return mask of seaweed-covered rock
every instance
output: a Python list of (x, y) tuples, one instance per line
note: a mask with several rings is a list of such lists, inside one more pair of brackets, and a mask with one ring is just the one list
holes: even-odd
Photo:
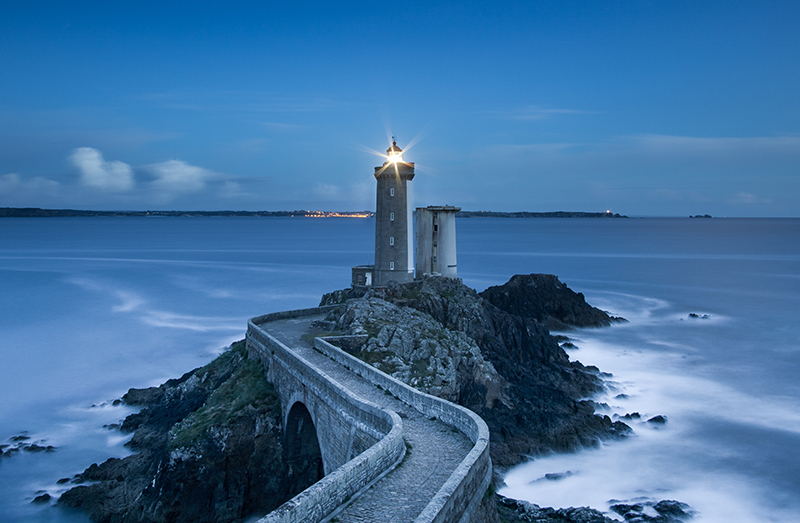
[(80, 479), (97, 483), (76, 487), (64, 493), (59, 500), (61, 506), (83, 508), (94, 521), (121, 523), (144, 522), (231, 522), (256, 514), (263, 514), (275, 508), (290, 497), (290, 486), (284, 481), (285, 467), (283, 460), (280, 405), (274, 390), (266, 380), (259, 362), (248, 359), (243, 342), (239, 342), (211, 363), (157, 388), (140, 390), (133, 389), (124, 397), (126, 401), (147, 405), (140, 413), (129, 416), (123, 424), (124, 429), (136, 431), (129, 444), (139, 453), (122, 459), (112, 458), (99, 465), (93, 464), (80, 475)]

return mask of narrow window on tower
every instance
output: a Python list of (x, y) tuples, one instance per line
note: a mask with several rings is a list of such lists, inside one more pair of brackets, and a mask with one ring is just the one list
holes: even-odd
[(390, 196), (394, 197), (395, 192), (394, 188), (390, 188)]
[(390, 262), (390, 270), (394, 270), (394, 266), (395, 266), (394, 262)]
[(390, 245), (394, 246), (394, 237), (390, 237), (390, 242), (389, 240)]
[(391, 212), (390, 215), (390, 221), (394, 221), (395, 217), (394, 212)]

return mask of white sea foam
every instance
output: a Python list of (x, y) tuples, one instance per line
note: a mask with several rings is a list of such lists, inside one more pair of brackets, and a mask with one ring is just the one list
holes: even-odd
[[(577, 348), (567, 352), (610, 373), (605, 392), (596, 395), (595, 400), (609, 405), (601, 413), (616, 417), (636, 412), (641, 419), (625, 420), (635, 431), (635, 436), (620, 442), (606, 442), (597, 449), (540, 458), (511, 470), (505, 479), (508, 486), (500, 491), (503, 495), (529, 500), (548, 507), (588, 505), (608, 512), (613, 499), (624, 503), (639, 498), (652, 500), (673, 499), (688, 503), (698, 512), (695, 520), (702, 523), (781, 521), (791, 521), (793, 509), (776, 506), (773, 493), (744, 467), (732, 468), (728, 464), (742, 461), (741, 449), (722, 445), (705, 435), (703, 426), (721, 422), (732, 431), (745, 426), (800, 435), (800, 417), (795, 398), (769, 395), (720, 382), (698, 371), (699, 352), (680, 330), (725, 323), (728, 319), (715, 314), (708, 320), (681, 321), (686, 315), (673, 313), (669, 302), (628, 295), (619, 296), (603, 303), (612, 310), (633, 319), (631, 323), (600, 331), (582, 330), (569, 332)], [(645, 421), (655, 415), (665, 415), (668, 420), (663, 426)], [(666, 339), (656, 337), (664, 326), (675, 335)], [(546, 480), (545, 474), (560, 474), (562, 479)], [(766, 504), (773, 507), (766, 516), (763, 509)]]
[(169, 328), (190, 330), (198, 332), (229, 331), (243, 331), (241, 318), (218, 317), (181, 314), (171, 312), (154, 310), (146, 310), (140, 320), (146, 324), (152, 326)]

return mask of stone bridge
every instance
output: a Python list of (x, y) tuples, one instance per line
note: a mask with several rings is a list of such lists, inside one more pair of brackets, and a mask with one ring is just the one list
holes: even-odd
[(248, 321), (247, 346), (250, 355), (261, 360), (280, 398), (284, 418), (285, 450), (292, 486), (299, 494), (257, 522), (266, 523), (339, 521), (344, 522), (442, 522), (467, 523), (471, 521), (487, 491), (492, 476), (488, 427), (479, 416), (460, 406), (420, 392), (389, 376), (338, 348), (343, 339), (313, 337), (312, 323), (325, 317), (331, 306), (271, 314)]

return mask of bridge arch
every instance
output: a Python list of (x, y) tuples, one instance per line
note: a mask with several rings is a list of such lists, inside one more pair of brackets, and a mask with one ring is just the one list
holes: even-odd
[(325, 473), (319, 439), (311, 413), (302, 401), (296, 401), (291, 406), (286, 417), (284, 436), (285, 459), (288, 469), (288, 476), (290, 483), (290, 494), (295, 495), (324, 477)]

